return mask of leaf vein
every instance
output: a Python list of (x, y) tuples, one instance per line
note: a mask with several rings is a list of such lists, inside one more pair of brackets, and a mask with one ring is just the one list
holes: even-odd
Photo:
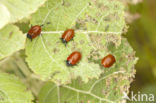
[(125, 71), (116, 71), (118, 72), (114, 72), (108, 75), (103, 77), (100, 79), (99, 79), (96, 81), (94, 83), (89, 90), (89, 92), (91, 92), (95, 86), (96, 84), (105, 79), (113, 75), (120, 73), (125, 73)]
[[(95, 33), (108, 34), (121, 34), (123, 32), (110, 32), (96, 31), (88, 31), (78, 30), (74, 32), (79, 32), (84, 34)], [(65, 31), (42, 31), (43, 34), (52, 34), (63, 33)]]

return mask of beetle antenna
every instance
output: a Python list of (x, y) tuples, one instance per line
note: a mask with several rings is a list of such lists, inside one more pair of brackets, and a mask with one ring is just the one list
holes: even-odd
[[(52, 23), (50, 22), (45, 23), (48, 24), (48, 25)], [(42, 27), (45, 25), (43, 24), (39, 25)]]
[(46, 24), (51, 24), (51, 22), (47, 22)]
[(71, 40), (74, 41), (73, 37)]
[(67, 47), (67, 43), (65, 43), (65, 47)]
[(45, 25), (43, 24), (39, 26), (43, 27)]

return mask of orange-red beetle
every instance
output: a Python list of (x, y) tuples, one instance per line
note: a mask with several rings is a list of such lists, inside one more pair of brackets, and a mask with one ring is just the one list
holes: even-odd
[(75, 33), (73, 29), (66, 29), (68, 30), (64, 31), (64, 33), (63, 33), (61, 38), (62, 42), (66, 44), (68, 42), (73, 39)]
[(27, 34), (27, 38), (31, 39), (31, 40), (41, 34), (41, 26), (37, 25), (33, 26), (32, 26), (30, 30), (29, 30)]
[(68, 57), (66, 62), (67, 66), (72, 66), (77, 64), (81, 59), (81, 53), (77, 51), (73, 52), (68, 56)]
[(116, 61), (114, 56), (110, 54), (106, 56), (102, 59), (101, 64), (106, 68), (108, 68), (112, 66)]

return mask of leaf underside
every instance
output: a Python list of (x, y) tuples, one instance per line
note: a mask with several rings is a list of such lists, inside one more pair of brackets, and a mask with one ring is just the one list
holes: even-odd
[(20, 82), (18, 78), (12, 75), (9, 75), (5, 73), (0, 72), (0, 103), (32, 103), (33, 97), (31, 93), (32, 92), (27, 91), (25, 86), (24, 84)]
[(39, 7), (47, 0), (0, 0), (0, 15), (1, 13), (0, 20), (0, 29), (5, 26), (5, 25), (9, 23), (13, 23), (19, 20), (20, 20), (25, 17), (29, 17), (30, 14), (34, 13), (37, 9)]
[(9, 56), (13, 53), (19, 50), (24, 48), (25, 42), (25, 35), (23, 35), (23, 34), (19, 29), (19, 28), (14, 25), (7, 25), (7, 26), (0, 30), (0, 60), (4, 58), (5, 57)]

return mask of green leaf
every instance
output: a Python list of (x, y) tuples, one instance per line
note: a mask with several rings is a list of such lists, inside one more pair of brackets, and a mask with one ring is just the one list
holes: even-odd
[(40, 6), (47, 0), (23, 0), (25, 1), (21, 0), (1, 0), (0, 3), (0, 15), (1, 13), (0, 20), (0, 29), (5, 26), (5, 25), (9, 23), (13, 23), (17, 21), (23, 19), (21, 18), (27, 17), (31, 14), (35, 12), (39, 6)]
[[(79, 77), (85, 82), (90, 81), (88, 80), (94, 78), (98, 78), (104, 71), (100, 67), (99, 63), (92, 62), (95, 60), (90, 60), (90, 56), (94, 55), (92, 53), (98, 54), (100, 59), (107, 54), (108, 54), (106, 46), (106, 42), (110, 41), (114, 41), (116, 45), (120, 45), (121, 40), (120, 36), (125, 25), (124, 18), (124, 6), (121, 1), (113, 0), (96, 0), (96, 2), (93, 0), (48, 0), (45, 7), (40, 8), (38, 12), (35, 13), (32, 17), (31, 24), (36, 25), (45, 24), (41, 35), (31, 41), (27, 39), (26, 48), (26, 55), (28, 56), (26, 60), (30, 68), (44, 80), (50, 79), (58, 83), (58, 82), (63, 84), (71, 81), (71, 79)], [(79, 64), (73, 67), (67, 67), (65, 63), (66, 58), (75, 50), (81, 51), (82, 55), (82, 59)], [(69, 42), (66, 47), (60, 40), (61, 35), (67, 28), (71, 28), (75, 29), (76, 35), (75, 33), (74, 41)], [(46, 24), (47, 22), (51, 22), (50, 26)]]
[(0, 103), (32, 103), (33, 97), (31, 93), (32, 92), (27, 91), (27, 90), (24, 84), (20, 82), (18, 78), (12, 75), (11, 75), (4, 73), (0, 72)]
[(59, 86), (51, 82), (47, 82), (42, 88), (40, 91), (38, 98), (39, 98), (39, 103), (118, 103), (123, 100), (123, 94), (124, 92), (128, 93), (128, 89), (130, 84), (133, 79), (135, 71), (134, 66), (137, 60), (138, 59), (134, 57), (134, 52), (133, 50), (127, 42), (127, 40), (123, 38), (120, 46), (116, 48), (117, 47), (112, 48), (112, 42), (108, 44), (108, 47), (111, 53), (112, 52), (116, 57), (116, 61), (117, 59), (116, 65), (108, 69), (109, 68), (103, 68), (105, 71), (100, 77), (99, 79), (93, 79), (91, 80), (87, 83), (83, 83), (81, 79), (73, 80), (71, 84), (67, 85), (61, 85)]
[(24, 48), (25, 42), (25, 36), (19, 29), (19, 28), (14, 25), (7, 25), (6, 27), (0, 30), (0, 59), (4, 58), (5, 57), (9, 56), (13, 53), (19, 50)]

